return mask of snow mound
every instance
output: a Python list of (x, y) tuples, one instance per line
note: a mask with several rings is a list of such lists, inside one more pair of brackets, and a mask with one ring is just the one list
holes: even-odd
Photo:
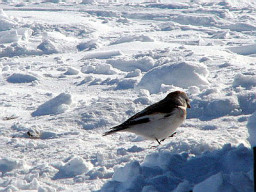
[[(248, 192), (253, 191), (253, 181), (249, 178), (249, 173), (252, 169), (252, 165), (253, 159), (251, 150), (241, 145), (237, 147), (231, 147), (231, 145), (227, 144), (222, 149), (210, 152), (206, 152), (199, 156), (191, 158), (186, 154), (175, 154), (165, 151), (166, 152), (161, 151), (147, 155), (143, 163), (140, 163), (136, 161), (128, 163), (125, 166), (115, 170), (112, 180), (106, 183), (101, 190), (102, 192), (121, 191), (168, 191), (185, 192), (180, 189), (186, 189), (185, 191), (190, 191), (194, 188), (196, 192), (207, 191), (205, 189), (209, 190), (208, 186), (213, 186), (209, 189), (217, 189), (212, 192), (225, 192), (229, 189), (234, 187), (242, 192)], [(212, 184), (211, 180), (216, 182)]]
[(232, 97), (226, 97), (228, 98), (215, 99), (211, 101), (209, 101), (205, 107), (203, 114), (206, 116), (211, 117), (220, 117), (222, 116), (236, 114), (239, 110), (239, 104), (236, 98)]
[(59, 51), (57, 48), (57, 47), (54, 42), (53, 42), (50, 40), (45, 40), (43, 41), (36, 47), (45, 53), (46, 54), (51, 54), (58, 53)]
[(72, 158), (62, 166), (58, 167), (59, 171), (53, 178), (54, 179), (71, 178), (74, 177), (78, 175), (85, 174), (93, 168), (93, 166), (90, 162), (86, 162), (80, 157), (74, 157)]
[(84, 73), (89, 73), (100, 74), (104, 74), (109, 75), (116, 74), (116, 70), (109, 64), (99, 62), (95, 61), (91, 62), (86, 62), (84, 66), (82, 67), (81, 71)]
[(141, 70), (139, 69), (135, 69), (134, 71), (130, 71), (125, 77), (126, 78), (139, 77), (141, 74)]
[(66, 75), (76, 75), (80, 72), (78, 70), (73, 68), (69, 67), (65, 73), (63, 74)]
[(29, 83), (39, 79), (35, 78), (37, 77), (31, 75), (18, 73), (15, 73), (11, 75), (7, 78), (7, 81), (10, 83)]
[(254, 147), (256, 146), (256, 112), (254, 112), (249, 118), (248, 120), (247, 127), (248, 128), (249, 136), (248, 140), (253, 148)]
[(18, 26), (18, 24), (15, 20), (8, 16), (7, 16), (3, 10), (4, 9), (0, 9), (0, 31), (4, 31), (9, 30), (13, 28)]
[[(159, 3), (151, 3), (148, 5), (146, 6), (149, 7), (154, 7), (164, 9), (186, 9), (190, 6), (186, 3), (172, 2), (165, 3), (161, 3), (157, 1), (155, 1)], [(150, 1), (148, 2), (153, 2), (151, 1)]]
[[(66, 52), (75, 51), (77, 50), (76, 46), (78, 41), (76, 38), (67, 36), (66, 35), (56, 31), (52, 32), (47, 32), (43, 33), (42, 38), (42, 42), (36, 47), (40, 50), (45, 54), (64, 53)], [(64, 42), (66, 43), (63, 43)]]
[(136, 41), (147, 42), (154, 42), (154, 39), (150, 38), (149, 36), (143, 35), (136, 35), (132, 36), (128, 36), (122, 37), (121, 38), (117, 40), (112, 43), (111, 44), (111, 45), (124, 43)]
[(256, 54), (256, 44), (251, 44), (253, 45), (249, 45), (237, 47), (231, 47), (228, 49), (235, 53), (242, 55), (247, 55)]
[(117, 90), (130, 89), (134, 88), (136, 83), (137, 83), (137, 81), (133, 79), (124, 79), (119, 82), (118, 83), (116, 89)]
[(187, 88), (191, 86), (197, 86), (199, 87), (203, 85), (208, 85), (209, 83), (207, 79), (208, 74), (209, 72), (206, 66), (200, 63), (182, 62), (183, 63), (171, 64), (166, 64), (162, 66), (157, 67), (151, 70), (144, 75), (138, 85), (138, 88), (148, 89), (151, 93), (158, 93), (161, 88), (161, 84), (172, 85), (183, 88)]
[(80, 51), (86, 50), (87, 51), (95, 49), (99, 47), (99, 44), (98, 46), (97, 40), (90, 40), (88, 41), (79, 43), (77, 46), (77, 49)]
[(236, 23), (234, 24), (233, 24), (221, 26), (221, 28), (226, 29), (228, 29), (232, 31), (242, 32), (245, 31), (254, 31), (256, 30), (256, 26), (252, 25), (253, 24), (243, 23)]
[(216, 19), (212, 16), (193, 15), (189, 15), (187, 14), (181, 15), (180, 13), (180, 15), (173, 17), (172, 20), (177, 22), (181, 24), (189, 25), (204, 26), (213, 26), (217, 24), (218, 23)]
[(3, 45), (4, 46), (0, 46), (0, 57), (10, 57), (24, 55), (37, 55), (41, 54), (41, 51), (35, 50), (34, 50), (25, 43), (21, 43), (19, 40), (18, 42), (14, 42), (11, 44), (7, 46)]
[(91, 59), (108, 59), (113, 57), (116, 56), (122, 55), (121, 51), (115, 50), (111, 50), (109, 51), (101, 51), (86, 53), (82, 60)]
[(0, 159), (0, 173), (1, 171), (3, 175), (4, 174), (13, 170), (16, 169), (24, 167), (24, 162), (19, 160), (15, 160), (10, 158), (2, 158), (4, 159)]
[(256, 75), (252, 74), (239, 74), (235, 76), (233, 83), (233, 87), (239, 87), (239, 86), (243, 87), (247, 89), (251, 89), (251, 88), (256, 86)]
[(149, 70), (153, 68), (155, 64), (154, 60), (152, 57), (144, 56), (146, 57), (141, 57), (137, 59), (136, 58), (132, 59), (126, 58), (120, 58), (113, 60), (109, 60), (108, 63), (110, 63), (113, 67), (123, 71), (128, 72), (138, 69), (139, 69), (144, 72)]
[(39, 106), (37, 110), (32, 113), (32, 116), (52, 115), (56, 115), (62, 113), (64, 113), (69, 107), (69, 106), (72, 102), (71, 96), (70, 94), (62, 93), (61, 94)]

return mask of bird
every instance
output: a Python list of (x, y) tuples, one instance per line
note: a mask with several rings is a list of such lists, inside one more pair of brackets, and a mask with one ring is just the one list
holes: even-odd
[(191, 108), (190, 101), (186, 93), (182, 91), (175, 91), (169, 93), (166, 97), (158, 102), (151, 105), (147, 107), (143, 110), (137, 113), (125, 121), (121, 124), (114, 127), (110, 128), (110, 130), (104, 133), (103, 136), (110, 135), (117, 132), (130, 132), (142, 136), (147, 139), (157, 141), (159, 145), (168, 137), (174, 136), (176, 129), (183, 123), (186, 118), (187, 112), (187, 108)]

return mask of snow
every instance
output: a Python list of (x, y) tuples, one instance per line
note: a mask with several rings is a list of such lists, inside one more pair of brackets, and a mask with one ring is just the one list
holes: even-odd
[(249, 134), (249, 138), (248, 139), (252, 147), (255, 147), (256, 145), (256, 129), (255, 131), (256, 127), (255, 125), (256, 121), (256, 114), (255, 112), (249, 117), (247, 125)]
[(113, 58), (111, 57), (122, 55), (122, 53), (120, 51), (116, 50), (111, 50), (113, 51), (103, 51), (90, 53), (85, 55), (83, 59), (85, 60), (88, 59), (104, 59)]
[[(181, 192), (196, 191), (223, 192), (230, 191), (249, 192), (253, 191), (253, 162), (252, 147), (256, 146), (256, 94), (256, 69), (255, 54), (256, 4), (254, 0), (193, 0), (180, 0), (179, 2), (172, 0), (50, 0), (23, 1), (19, 0), (0, 1), (0, 97), (0, 192), (11, 191), (36, 191), (40, 192), (71, 191), (125, 192), (129, 191), (148, 192)], [(126, 120), (131, 116), (163, 98), (170, 92), (176, 90), (186, 91), (191, 101), (191, 107), (187, 112), (187, 119), (177, 130), (176, 135), (163, 141), (161, 145), (131, 133), (119, 133), (103, 137), (104, 132)]]
[(3, 175), (14, 170), (14, 169), (18, 169), (23, 167), (24, 166), (24, 162), (19, 160), (4, 158), (2, 159), (0, 159), (0, 170)]
[(53, 178), (54, 179), (69, 178), (75, 177), (75, 176), (87, 173), (89, 170), (93, 168), (93, 166), (90, 162), (86, 162), (80, 157), (73, 157), (62, 166), (58, 168), (59, 170)]
[(243, 55), (247, 55), (256, 54), (256, 44), (251, 44), (253, 45), (249, 45), (237, 47), (232, 47), (228, 49), (235, 53)]
[(28, 83), (38, 80), (35, 76), (31, 75), (18, 73), (15, 73), (11, 75), (7, 78), (7, 81), (10, 83)]
[(241, 145), (236, 148), (232, 147), (229, 145), (225, 145), (223, 149), (204, 153), (200, 156), (190, 158), (187, 153), (181, 154), (175, 154), (165, 151), (149, 154), (141, 164), (137, 161), (131, 162), (122, 167), (117, 169), (114, 174), (111, 181), (105, 184), (101, 190), (107, 192), (116, 189), (119, 191), (125, 191), (129, 190), (136, 191), (146, 190), (149, 186), (156, 191), (168, 191), (172, 190), (179, 191), (184, 191), (184, 188), (190, 190), (193, 184), (195, 184), (193, 191), (201, 192), (202, 191), (208, 190), (213, 192), (228, 191), (235, 188), (242, 192), (248, 192), (253, 190), (252, 182), (249, 177), (250, 168), (247, 168), (247, 172), (241, 173), (241, 166), (245, 166), (252, 163), (251, 150), (248, 149)]
[(198, 63), (194, 63), (182, 62), (183, 63), (166, 64), (159, 67), (157, 67), (146, 73), (142, 78), (138, 85), (139, 88), (148, 89), (151, 93), (155, 93), (159, 92), (162, 84), (168, 85), (172, 85), (183, 88), (197, 85), (199, 87), (206, 85), (210, 84), (209, 83), (207, 79), (208, 73), (209, 73), (206, 67), (202, 64)]
[(36, 111), (35, 111), (30, 115), (35, 116), (50, 115), (54, 115), (58, 114), (63, 113), (69, 108), (69, 106), (72, 102), (71, 95), (66, 93), (62, 93), (52, 99), (44, 103), (38, 107)]

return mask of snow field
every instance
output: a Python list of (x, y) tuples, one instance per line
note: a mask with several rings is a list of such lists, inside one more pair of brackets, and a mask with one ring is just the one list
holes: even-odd
[[(37, 2), (7, 1), (1, 2), (0, 21), (0, 66), (1, 70), (0, 89), (1, 100), (0, 105), (0, 191), (95, 191), (110, 192), (115, 191), (170, 192), (204, 191), (221, 192), (231, 191), (252, 192), (252, 151), (249, 144), (255, 145), (255, 60), (255, 3), (251, 1), (227, 1), (215, 2), (210, 0), (184, 1), (177, 3), (173, 1), (161, 2), (154, 1), (145, 3), (94, 1), (51, 1), (43, 2), (39, 0)], [(156, 144), (132, 134), (120, 133), (106, 137), (101, 135), (111, 127), (119, 124), (137, 112), (165, 97), (168, 92), (180, 89), (188, 93), (192, 105), (185, 122), (178, 130), (174, 138), (169, 138), (156, 148), (150, 148)]]

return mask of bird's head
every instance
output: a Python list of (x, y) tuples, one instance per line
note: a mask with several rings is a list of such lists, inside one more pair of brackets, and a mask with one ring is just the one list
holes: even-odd
[(176, 103), (179, 106), (183, 106), (187, 108), (191, 108), (190, 101), (186, 93), (182, 91), (176, 91), (169, 93), (166, 97), (166, 99), (169, 99)]

